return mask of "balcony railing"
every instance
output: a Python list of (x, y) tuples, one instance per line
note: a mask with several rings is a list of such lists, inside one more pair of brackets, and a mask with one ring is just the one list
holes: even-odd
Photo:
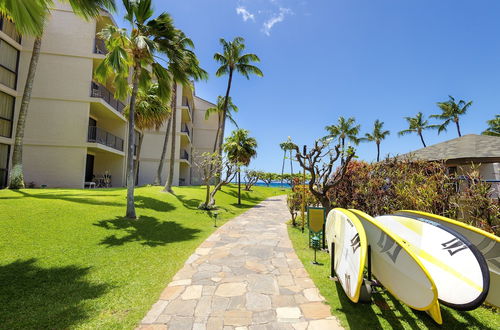
[(193, 117), (193, 112), (194, 108), (191, 103), (187, 97), (183, 97), (182, 100), (182, 104), (180, 105), (188, 107), (188, 108), (192, 119)]
[(187, 135), (191, 137), (189, 128), (188, 127), (186, 124), (183, 124), (181, 128), (181, 132), (186, 133), (187, 133)]
[(111, 92), (102, 85), (98, 83), (92, 81), (91, 86), (91, 97), (95, 97), (103, 99), (107, 103), (112, 107), (119, 112), (123, 114), (125, 106), (122, 102), (114, 98), (113, 93)]
[(99, 54), (106, 55), (108, 52), (104, 40), (103, 40), (99, 38), (95, 38), (94, 51), (94, 53)]
[(101, 128), (94, 126), (88, 126), (88, 142), (97, 143), (101, 144), (120, 151), (124, 151), (124, 140), (108, 132)]
[(8, 19), (0, 15), (0, 30), (17, 42), (21, 44), (21, 36), (17, 31), (14, 23)]
[(185, 150), (181, 150), (180, 155), (180, 159), (189, 161), (189, 155), (187, 151)]

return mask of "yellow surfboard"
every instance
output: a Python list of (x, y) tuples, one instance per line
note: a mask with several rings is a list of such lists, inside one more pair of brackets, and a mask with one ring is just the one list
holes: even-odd
[(419, 259), (410, 248), (409, 245), (374, 218), (363, 212), (356, 210), (350, 209), (351, 212), (356, 215), (364, 227), (371, 252), (371, 271), (378, 281), (395, 297), (410, 307), (417, 310), (426, 311), (433, 319), (437, 324), (442, 324), (442, 319), (440, 311), (440, 305), (438, 301), (438, 292), (435, 284), (429, 273)]
[(395, 213), (397, 215), (401, 215), (406, 216), (410, 215), (417, 219), (431, 220), (452, 229), (466, 237), (470, 242), (476, 246), (478, 250), (482, 253), (486, 261), (488, 267), (490, 280), (488, 295), (486, 297), (485, 302), (500, 308), (500, 237), (465, 223), (430, 213), (410, 210), (402, 210)]

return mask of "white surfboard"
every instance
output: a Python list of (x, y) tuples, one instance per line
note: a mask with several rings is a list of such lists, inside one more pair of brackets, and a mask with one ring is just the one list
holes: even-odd
[(488, 303), (497, 307), (500, 307), (500, 237), (480, 229), (455, 220), (425, 212), (404, 210), (396, 212), (396, 215), (411, 216), (418, 220), (421, 219), (431, 220), (450, 228), (465, 236), (470, 242), (476, 246), (483, 255), (486, 260), (488, 266), (490, 278), (490, 285), (488, 294), (485, 300)]
[(366, 261), (367, 244), (366, 235), (363, 227), (358, 218), (349, 211), (344, 209), (337, 208), (328, 213), (325, 231), (325, 238), (330, 250), (334, 242), (334, 251), (330, 251), (333, 258), (334, 269), (338, 279), (344, 291), (351, 301), (358, 303), (363, 279), (363, 272)]
[(412, 308), (418, 310), (426, 311), (438, 324), (442, 324), (442, 320), (438, 298), (438, 292), (432, 278), (419, 259), (412, 251), (407, 243), (404, 242), (396, 235), (378, 221), (365, 213), (360, 211), (351, 209), (350, 211), (357, 216), (364, 227), (371, 252), (371, 271), (378, 281), (395, 297)]
[(484, 258), (474, 245), (462, 235), (449, 228), (428, 220), (419, 221), (411, 217), (396, 215), (383, 215), (375, 218), (382, 224), (410, 245), (411, 250), (415, 253), (432, 277), (438, 290), (438, 297), (441, 303), (458, 310), (472, 310), (481, 305), (486, 297), (489, 287), (489, 273)]

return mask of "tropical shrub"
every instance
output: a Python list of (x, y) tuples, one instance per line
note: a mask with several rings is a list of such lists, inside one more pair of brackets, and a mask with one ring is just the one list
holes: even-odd
[[(287, 205), (290, 213), (293, 226), (296, 226), (296, 220), (298, 215), (301, 211), (302, 206), (302, 202), (304, 198), (304, 190), (298, 190), (290, 192), (287, 196)], [(307, 188), (305, 191), (305, 207), (318, 205), (318, 201)]]
[(328, 195), (333, 207), (352, 208), (359, 209), (373, 216), (391, 213), (398, 210), (405, 209), (424, 211), (445, 216), (465, 222), (491, 232), (500, 233), (500, 208), (498, 199), (491, 198), (491, 186), (480, 179), (478, 169), (474, 169), (465, 176), (466, 181), (459, 184), (459, 178), (449, 175), (446, 165), (442, 162), (433, 162), (405, 159), (389, 159), (382, 162), (371, 164), (359, 161), (353, 161), (349, 164), (343, 180)]

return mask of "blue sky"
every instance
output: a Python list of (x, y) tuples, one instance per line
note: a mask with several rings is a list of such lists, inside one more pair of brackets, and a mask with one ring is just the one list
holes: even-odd
[[(269, 171), (281, 171), (281, 151), (278, 144), (290, 136), (298, 145), (311, 144), (325, 133), (324, 126), (336, 123), (339, 116), (354, 116), (360, 124), (363, 134), (371, 130), (374, 120), (381, 119), (392, 134), (382, 144), (382, 153), (403, 153), (422, 147), (417, 135), (398, 137), (396, 132), (407, 127), (403, 116), (414, 116), (419, 110), (428, 115), (439, 112), (435, 104), (451, 95), (458, 99), (475, 101), (468, 115), (462, 118), (462, 134), (479, 133), (485, 129), (487, 120), (500, 112), (500, 1), (492, 0), (270, 0), (187, 0), (177, 1), (155, 0), (154, 4), (157, 12), (166, 11), (172, 15), (177, 26), (195, 41), (197, 53), (202, 65), (210, 74), (210, 80), (196, 84), (196, 94), (212, 102), (226, 91), (227, 77), (218, 78), (214, 75), (217, 67), (212, 55), (220, 49), (219, 38), (231, 39), (236, 36), (245, 37), (248, 52), (257, 53), (262, 61), (259, 65), (265, 74), (264, 78), (253, 77), (248, 81), (240, 76), (235, 78), (231, 95), (241, 111), (235, 117), (241, 128), (248, 129), (259, 143), (258, 156), (249, 167)], [(425, 132), (424, 137), (428, 145), (456, 137), (456, 130), (450, 126), (448, 132), (439, 135), (434, 131)], [(371, 162), (376, 156), (376, 145), (364, 143), (357, 148), (358, 157)]]

